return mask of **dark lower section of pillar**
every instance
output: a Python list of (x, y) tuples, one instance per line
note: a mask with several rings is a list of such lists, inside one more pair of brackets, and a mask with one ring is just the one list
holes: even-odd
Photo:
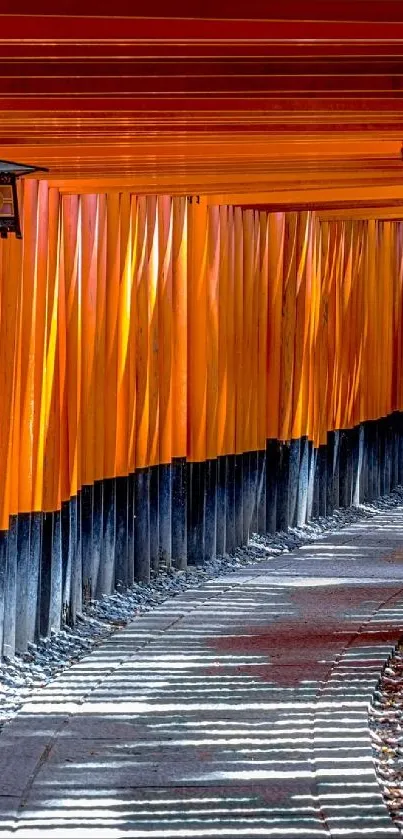
[[(368, 482), (367, 461), (367, 457), (365, 441), (365, 424), (360, 424), (357, 428), (357, 443), (356, 470), (354, 474), (354, 483), (353, 504), (355, 505), (363, 502), (366, 496)], [(395, 486), (398, 485), (396, 481)]]
[(314, 460), (314, 480), (313, 493), (312, 518), (322, 517), (326, 515), (329, 510), (333, 509), (333, 495), (330, 506), (329, 501), (329, 497), (330, 493), (328, 477), (329, 464), (328, 449), (327, 445), (320, 445), (313, 454)]
[(153, 574), (157, 574), (159, 570), (159, 483), (159, 467), (153, 467), (149, 469), (149, 528), (150, 550), (150, 570)]
[(287, 441), (280, 446), (279, 455), (278, 477), (277, 498), (277, 522), (276, 529), (280, 531), (287, 531), (290, 521), (290, 472), (291, 448), (291, 443)]
[(216, 504), (210, 499), (211, 514), (207, 514), (211, 521), (211, 526), (212, 532), (215, 532), (215, 551), (217, 555), (222, 556), (226, 550), (226, 534), (227, 494), (228, 490), (227, 483), (227, 463), (225, 457), (220, 457), (216, 462), (215, 480), (216, 494)]
[(28, 587), (30, 536), (30, 514), (21, 514), (18, 516), (17, 535), (16, 587), (17, 596), (16, 601), (15, 640), (15, 647), (16, 651), (25, 651), (28, 640), (28, 628), (27, 624), (28, 612)]
[(136, 579), (145, 582), (149, 582), (150, 578), (150, 469), (142, 469), (137, 471), (135, 475), (134, 500), (135, 521), (134, 552), (134, 574)]
[(5, 653), (4, 640), (4, 630), (6, 603), (6, 586), (7, 564), (7, 555), (9, 531), (0, 531), (0, 653)]
[(179, 458), (172, 461), (172, 514), (171, 518), (172, 534), (172, 562), (174, 567), (178, 570), (185, 570), (187, 565), (187, 504), (188, 490), (187, 486), (188, 472), (188, 466), (185, 459)]
[(116, 486), (113, 478), (103, 480), (102, 524), (101, 540), (101, 555), (99, 573), (99, 588), (101, 593), (110, 594), (114, 590), (115, 580), (115, 549), (116, 527)]
[(40, 569), (40, 583), (39, 610), (39, 628), (40, 636), (47, 636), (50, 632), (51, 581), (52, 561), (52, 543), (53, 517), (52, 513), (46, 513), (43, 515), (42, 530), (42, 545)]
[(317, 450), (313, 445), (312, 441), (308, 440), (307, 442), (308, 448), (308, 479), (307, 492), (306, 515), (306, 520), (308, 521), (313, 517), (313, 513), (315, 482), (315, 477), (317, 458)]
[(333, 431), (328, 433), (327, 440), (327, 459), (326, 482), (326, 510), (328, 516), (330, 514), (339, 507), (340, 489), (340, 431)]
[(342, 430), (340, 434), (339, 467), (339, 503), (340, 507), (347, 507), (351, 506), (352, 494), (351, 495), (352, 485), (352, 474), (351, 451), (351, 432)]
[(180, 457), (171, 463), (139, 470), (127, 477), (110, 478), (82, 488), (78, 494), (55, 512), (24, 513), (11, 517), (9, 530), (0, 532), (0, 654), (9, 657), (26, 650), (29, 643), (58, 630), (63, 623), (73, 625), (84, 604), (116, 590), (123, 591), (137, 581), (149, 582), (151, 575), (174, 568), (183, 571), (190, 565), (202, 564), (215, 556), (231, 553), (256, 533), (261, 535), (302, 525), (310, 519), (331, 514), (334, 510), (377, 498), (403, 483), (403, 414), (395, 413), (388, 417), (328, 433), (326, 442), (316, 449), (307, 437), (292, 441), (267, 440), (265, 450), (226, 455), (200, 463), (190, 463)]
[(166, 570), (170, 568), (172, 564), (172, 468), (170, 464), (162, 464), (158, 469), (158, 475), (159, 479), (158, 488), (158, 511), (159, 519), (158, 523), (159, 537), (159, 564), (161, 568)]
[(188, 463), (188, 477), (187, 484), (188, 488), (187, 505), (187, 559), (189, 565), (198, 565), (203, 563), (204, 523), (205, 481), (206, 463)]
[(235, 492), (235, 455), (228, 455), (225, 457), (226, 463), (226, 538), (225, 547), (226, 553), (231, 553), (235, 550), (236, 544), (236, 515)]
[[(51, 556), (49, 622), (50, 629), (56, 631), (60, 628), (62, 617), (62, 560), (61, 521), (61, 511), (52, 512)], [(78, 515), (79, 497), (70, 502), (71, 515), (76, 525), (70, 539), (70, 547), (74, 557), (72, 564), (72, 578), (69, 619), (72, 624), (75, 622), (77, 613), (81, 610), (81, 590), (77, 590), (81, 582), (81, 556), (79, 556), (80, 548), (80, 534), (77, 521)]]
[(214, 459), (208, 460), (205, 465), (204, 495), (203, 512), (203, 561), (207, 561), (216, 555), (224, 553), (225, 549), (225, 518), (226, 508), (225, 504), (226, 488), (226, 479), (225, 458), (219, 458), (218, 460)]
[(124, 591), (128, 585), (128, 536), (129, 532), (128, 525), (129, 499), (129, 482), (127, 477), (118, 477), (115, 481), (115, 567), (115, 588), (119, 591)]
[(81, 537), (82, 559), (82, 590), (84, 603), (89, 603), (93, 596), (93, 589), (95, 578), (95, 570), (93, 566), (93, 517), (94, 495), (94, 486), (83, 486), (81, 493)]
[(277, 528), (278, 487), (279, 483), (280, 455), (281, 444), (277, 439), (269, 439), (266, 444), (266, 525), (268, 533), (275, 533)]
[(247, 544), (250, 534), (251, 528), (253, 505), (253, 489), (251, 471), (251, 456), (250, 452), (247, 452), (242, 455), (243, 464), (242, 471), (243, 481), (241, 490), (243, 497), (243, 502), (242, 506), (243, 510), (243, 528), (241, 544)]
[(296, 527), (297, 521), (298, 496), (301, 447), (301, 439), (292, 439), (288, 445), (289, 453), (288, 478), (288, 489), (287, 486), (287, 477), (285, 477), (285, 483), (284, 488), (286, 495), (288, 490), (288, 523), (285, 521), (285, 530), (288, 524), (292, 527)]
[(244, 458), (242, 454), (236, 454), (235, 457), (234, 476), (235, 492), (235, 543), (237, 547), (243, 544), (244, 536), (244, 495), (243, 491), (244, 483)]
[(132, 586), (135, 580), (135, 490), (134, 475), (129, 475), (128, 480), (128, 509), (127, 524), (128, 528), (127, 545), (127, 585)]
[(310, 453), (311, 447), (307, 437), (302, 437), (300, 444), (300, 455), (298, 479), (297, 512), (297, 525), (301, 526), (306, 523), (307, 519), (308, 501), (309, 477)]
[(267, 531), (267, 504), (266, 493), (267, 487), (266, 464), (266, 450), (257, 452), (257, 497), (256, 501), (257, 507), (257, 529), (258, 533), (264, 535)]
[(403, 484), (403, 414), (398, 414), (394, 416), (397, 418), (395, 419), (398, 438), (397, 442), (398, 456), (398, 484), (401, 485)]
[[(29, 641), (34, 641), (38, 640), (40, 633), (40, 616), (38, 606), (40, 601), (41, 581), (40, 569), (41, 567), (42, 543), (42, 514), (37, 512), (30, 515), (30, 534), (29, 557), (28, 590), (27, 619), (27, 636)], [(1, 540), (0, 542), (0, 553), (1, 551)]]
[(379, 456), (380, 451), (379, 442), (379, 429), (377, 421), (373, 421), (368, 424), (369, 465), (369, 499), (373, 499), (379, 496), (380, 492), (380, 479)]

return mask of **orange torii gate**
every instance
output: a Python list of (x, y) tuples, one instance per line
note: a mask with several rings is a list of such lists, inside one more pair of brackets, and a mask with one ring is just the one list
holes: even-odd
[(217, 203), (202, 196), (137, 195), (129, 191), (65, 194), (44, 180), (31, 179), (23, 185), (23, 243), (10, 239), (0, 243), (0, 373), (2, 385), (0, 436), (1, 585), (3, 652), (10, 653), (75, 616), (84, 598), (111, 592), (172, 564), (179, 569), (245, 543), (253, 531), (264, 533), (303, 523), (313, 516), (389, 491), (403, 476), (401, 343), (403, 228), (399, 218), (332, 218), (332, 211), (291, 211)]

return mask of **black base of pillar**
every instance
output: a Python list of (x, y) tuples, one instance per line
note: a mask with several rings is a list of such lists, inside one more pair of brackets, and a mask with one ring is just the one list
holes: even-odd
[(172, 561), (175, 568), (179, 570), (185, 570), (187, 566), (187, 498), (188, 494), (187, 483), (188, 468), (185, 459), (177, 459), (173, 460), (172, 467)]
[(242, 453), (235, 455), (235, 537), (236, 545), (239, 546), (244, 543), (244, 496), (243, 490), (244, 472), (244, 461)]
[(149, 582), (150, 578), (150, 475), (148, 469), (139, 469), (135, 475), (134, 489), (135, 493), (134, 498), (135, 524), (135, 548), (134, 571), (135, 579), (145, 582)]
[(278, 491), (280, 460), (280, 441), (273, 439), (269, 439), (266, 445), (266, 524), (268, 533), (275, 533), (277, 529), (277, 513)]
[(175, 459), (172, 463), (138, 470), (132, 475), (98, 481), (92, 486), (86, 486), (56, 512), (24, 514), (11, 517), (9, 530), (0, 532), (0, 654), (11, 656), (26, 649), (29, 642), (48, 635), (64, 623), (73, 624), (83, 606), (93, 598), (128, 588), (136, 580), (148, 582), (151, 574), (174, 567), (179, 570), (202, 563), (215, 556), (231, 552), (239, 545), (246, 544), (252, 533), (266, 534), (302, 525), (308, 520), (386, 493), (403, 482), (403, 415), (397, 412), (388, 417), (328, 433), (327, 444), (316, 449), (306, 437), (290, 441), (267, 440), (265, 450), (225, 456), (202, 463), (188, 463), (183, 459)]
[(301, 450), (301, 439), (292, 439), (288, 445), (289, 453), (289, 460), (288, 497), (288, 523), (291, 527), (295, 527), (297, 523), (298, 489), (299, 491), (299, 477)]
[(225, 495), (226, 490), (225, 467), (225, 458), (220, 458), (218, 462), (215, 460), (208, 460), (205, 465), (205, 471), (203, 525), (203, 561), (207, 561), (216, 555), (216, 553), (221, 554), (225, 552), (225, 520), (226, 516)]
[(282, 531), (286, 531), (289, 526), (289, 498), (290, 470), (290, 461), (291, 447), (289, 442), (285, 442), (280, 446), (278, 473), (277, 506), (277, 530)]
[(169, 464), (163, 464), (158, 468), (159, 476), (158, 500), (159, 520), (159, 561), (160, 567), (166, 570), (170, 568), (172, 564), (172, 466)]

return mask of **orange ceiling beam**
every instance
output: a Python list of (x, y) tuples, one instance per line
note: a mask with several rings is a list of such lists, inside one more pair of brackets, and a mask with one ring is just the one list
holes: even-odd
[(382, 185), (372, 185), (364, 186), (359, 189), (355, 186), (350, 187), (346, 186), (311, 189), (293, 189), (291, 193), (283, 190), (263, 192), (244, 192), (221, 194), (209, 194), (206, 199), (209, 205), (223, 204), (224, 205), (249, 206), (265, 208), (303, 207), (322, 207), (326, 205), (331, 209), (333, 205), (341, 206), (348, 202), (352, 207), (361, 204), (365, 206), (376, 206), (380, 208), (403, 204), (403, 178), (401, 185), (386, 186)]
[[(165, 135), (158, 140), (158, 153), (161, 160), (175, 158), (181, 148), (188, 161), (197, 160), (202, 156), (214, 160), (228, 159), (232, 158), (237, 161), (251, 157), (262, 162), (271, 163), (277, 167), (281, 163), (288, 167), (296, 162), (307, 164), (318, 161), (324, 166), (337, 165), (338, 160), (343, 167), (348, 159), (353, 166), (364, 168), (378, 161), (382, 165), (394, 166), (402, 160), (402, 142), (399, 136), (395, 139), (379, 139), (368, 137), (352, 138), (343, 134), (335, 137), (327, 136), (320, 139), (301, 137), (267, 136), (263, 138), (260, 134), (243, 136), (235, 133), (223, 143), (221, 135), (210, 131), (208, 136), (198, 134), (188, 138), (179, 135), (171, 137)], [(79, 153), (85, 161), (101, 157), (107, 164), (118, 155), (130, 154), (142, 161), (152, 157), (149, 140), (139, 136), (131, 140), (122, 139), (119, 143), (109, 143), (106, 138), (93, 139), (87, 143), (67, 141), (61, 141), (55, 146), (49, 143), (46, 137), (41, 137), (42, 143), (24, 144), (24, 153), (29, 156), (40, 154), (41, 158), (48, 159), (59, 155), (65, 159), (73, 158)], [(1, 144), (1, 154), (10, 157), (16, 146)]]
[(321, 221), (335, 221), (339, 220), (344, 221), (347, 219), (352, 220), (374, 220), (403, 221), (403, 203), (399, 206), (371, 207), (361, 206), (357, 208), (346, 206), (331, 210), (318, 210), (317, 215)]
[[(400, 149), (403, 132), (403, 6), (400, 0), (339, 0), (285, 1), (281, 4), (258, 0), (248, 5), (222, 0), (171, 1), (169, 8), (159, 0), (133, 4), (132, 0), (98, 1), (94, 8), (85, 0), (61, 0), (56, 6), (45, 0), (15, 2), (6, 2), (0, 14), (0, 155), (49, 166), (51, 177), (83, 179), (102, 179), (106, 174), (124, 179), (132, 173), (135, 182), (146, 191), (177, 183), (177, 191), (212, 189), (218, 194), (277, 189), (281, 177), (286, 189), (313, 188), (319, 179), (327, 190), (331, 178), (361, 187), (372, 178), (394, 188), (400, 177)], [(317, 172), (306, 170), (304, 160), (310, 159)], [(280, 167), (278, 176), (269, 169), (275, 160)], [(334, 171), (326, 164), (334, 160)]]

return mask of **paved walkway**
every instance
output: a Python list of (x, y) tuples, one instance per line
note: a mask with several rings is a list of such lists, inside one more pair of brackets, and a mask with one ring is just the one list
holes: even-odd
[(0, 835), (24, 838), (101, 839), (124, 837), (156, 839), (221, 839), (345, 837), (398, 837), (383, 802), (375, 776), (367, 723), (367, 706), (383, 663), (403, 629), (403, 512), (402, 508), (356, 525), (311, 546), (246, 569), (175, 598), (118, 633), (32, 698), (0, 736), (1, 810)]

